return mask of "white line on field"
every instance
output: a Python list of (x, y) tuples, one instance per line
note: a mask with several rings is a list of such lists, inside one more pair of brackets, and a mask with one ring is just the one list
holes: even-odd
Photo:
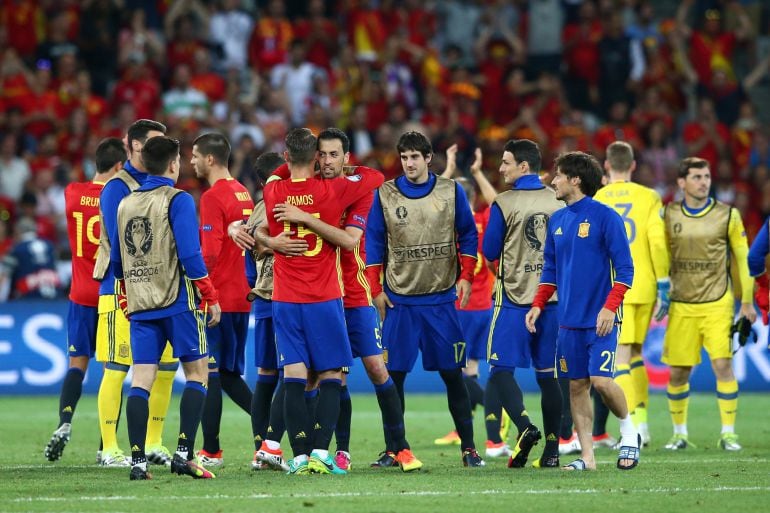
[[(320, 492), (306, 493), (230, 495), (220, 494), (197, 496), (163, 496), (153, 497), (151, 501), (173, 501), (203, 499), (223, 499), (228, 500), (309, 498), (316, 499), (352, 497), (365, 497), (424, 496), (432, 497), (440, 496), (495, 495), (512, 495), (517, 494), (540, 495), (564, 494), (569, 495), (594, 494), (604, 494), (608, 492), (642, 494), (655, 494), (721, 492), (746, 492), (759, 491), (766, 492), (770, 491), (770, 487), (739, 487), (721, 486), (712, 488), (699, 487), (695, 488), (669, 487), (659, 487), (644, 489), (626, 488), (608, 489), (530, 489), (526, 490), (494, 489), (458, 492), (442, 491), (411, 491), (396, 493), (370, 492), (336, 492), (326, 493)], [(81, 496), (79, 497), (25, 497), (14, 499), (14, 502), (58, 502), (81, 501), (122, 501), (147, 500), (147, 496)]]

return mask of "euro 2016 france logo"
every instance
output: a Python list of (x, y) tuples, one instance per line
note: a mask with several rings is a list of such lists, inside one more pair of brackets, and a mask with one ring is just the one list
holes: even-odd
[(126, 248), (129, 255), (137, 259), (139, 259), (146, 255), (152, 247), (153, 237), (150, 218), (145, 217), (132, 217), (125, 226), (124, 237), (126, 244)]

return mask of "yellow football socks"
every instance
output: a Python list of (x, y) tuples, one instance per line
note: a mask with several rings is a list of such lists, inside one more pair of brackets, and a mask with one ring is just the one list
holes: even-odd
[(146, 447), (153, 448), (162, 445), (162, 439), (164, 423), (170, 403), (173, 383), (176, 371), (164, 370), (158, 370), (153, 386), (150, 393), (149, 404), (149, 414), (146, 439)]
[(689, 383), (679, 386), (674, 386), (669, 383), (667, 387), (667, 392), (669, 409), (674, 426), (686, 426), (687, 422), (687, 414), (688, 408), (690, 387)]
[(649, 403), (649, 380), (647, 371), (642, 356), (633, 356), (630, 362), (630, 373), (633, 384), (635, 395), (635, 406), (634, 410), (635, 424), (647, 424), (647, 406)]
[[(734, 379), (730, 381), (716, 381), (717, 399), (721, 421), (723, 428), (733, 428), (735, 424), (738, 402), (738, 382)], [(732, 429), (728, 429), (730, 432)]]
[(122, 370), (118, 370), (106, 368), (101, 382), (97, 397), (99, 422), (104, 452), (108, 453), (118, 449), (116, 430), (117, 423), (120, 413), (122, 389), (127, 372)]
[(636, 403), (634, 385), (630, 372), (630, 365), (618, 364), (615, 370), (615, 381), (622, 390), (625, 396), (629, 413), (633, 413)]

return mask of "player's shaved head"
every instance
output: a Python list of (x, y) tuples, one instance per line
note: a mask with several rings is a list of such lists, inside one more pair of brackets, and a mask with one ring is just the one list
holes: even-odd
[(606, 150), (606, 159), (611, 170), (618, 172), (630, 172), (634, 161), (634, 156), (633, 149), (630, 144), (624, 141), (615, 141), (608, 146)]

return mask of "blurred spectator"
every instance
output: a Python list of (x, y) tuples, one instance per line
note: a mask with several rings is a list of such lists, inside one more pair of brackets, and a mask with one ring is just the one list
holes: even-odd
[(173, 70), (173, 87), (165, 92), (162, 99), (164, 114), (173, 119), (192, 119), (203, 120), (208, 116), (209, 104), (205, 94), (201, 91), (194, 88), (190, 85), (191, 75), (189, 67), (183, 63)]
[(669, 135), (669, 132), (664, 120), (659, 118), (650, 123), (644, 132), (644, 146), (640, 152), (640, 162), (649, 166), (654, 185), (650, 185), (657, 189), (670, 183), (675, 174), (680, 158), (675, 146)]
[(318, 72), (317, 68), (306, 60), (306, 51), (304, 43), (300, 40), (294, 40), (291, 44), (288, 62), (275, 66), (270, 75), (270, 81), (271, 87), (281, 90), (285, 93), (290, 110), (289, 114), (293, 126), (302, 126), (309, 106), (309, 101), (313, 86), (313, 76)]
[(448, 0), (437, 3), (436, 13), (441, 23), (439, 34), (441, 46), (445, 51), (452, 45), (460, 50), (461, 65), (468, 66), (475, 64), (475, 57), (473, 51), (473, 43), (476, 37), (482, 11), (476, 2), (465, 0)]
[(294, 35), (304, 41), (308, 49), (307, 58), (309, 62), (330, 72), (332, 68), (332, 61), (338, 52), (338, 43), (340, 35), (340, 28), (335, 22), (325, 16), (323, 0), (309, 0), (307, 16), (296, 21), (294, 27)]
[(373, 140), (372, 133), (367, 129), (366, 120), (367, 113), (365, 105), (357, 105), (352, 114), (349, 127), (347, 132), (350, 142), (350, 151), (353, 156), (360, 160), (369, 154), (373, 148)]
[(215, 3), (219, 5), (210, 19), (210, 25), (209, 32), (211, 41), (218, 45), (222, 58), (215, 61), (219, 70), (224, 71), (233, 68), (241, 70), (247, 66), (248, 57), (247, 48), (254, 23), (252, 18), (247, 14), (239, 9), (240, 0), (220, 0)]
[(97, 94), (106, 95), (109, 84), (114, 81), (118, 62), (118, 43), (117, 38), (120, 31), (121, 5), (121, 0), (85, 0), (81, 3), (82, 11), (80, 22), (80, 33), (78, 43), (84, 61), (92, 76), (94, 90)]
[(611, 106), (618, 101), (631, 102), (631, 91), (642, 77), (644, 73), (644, 62), (641, 47), (638, 41), (633, 40), (625, 34), (620, 13), (614, 13), (605, 19), (603, 36), (598, 44), (599, 58), (599, 77), (598, 81), (599, 107), (601, 115), (606, 117)]
[(167, 62), (169, 67), (173, 68), (182, 63), (192, 65), (197, 51), (205, 47), (197, 34), (206, 33), (203, 27), (208, 28), (208, 12), (199, 0), (178, 0), (173, 2), (164, 20), (164, 31), (167, 43)]
[(130, 59), (147, 62), (157, 69), (165, 64), (165, 48), (159, 33), (147, 27), (145, 9), (135, 9), (129, 13), (129, 25), (120, 31), (118, 41), (118, 62), (120, 69)]
[(70, 23), (70, 13), (66, 11), (56, 13), (50, 20), (48, 24), (48, 37), (38, 45), (36, 52), (36, 58), (53, 62), (63, 55), (69, 55), (78, 56), (79, 50), (76, 41), (72, 39), (69, 33)]
[(529, 2), (529, 11), (526, 18), (527, 60), (527, 68), (531, 77), (537, 77), (543, 70), (555, 75), (560, 74), (562, 61), (562, 33), (565, 20), (565, 15), (561, 0), (534, 0)]
[(291, 43), (295, 36), (291, 24), (285, 15), (285, 9), (283, 0), (270, 0), (264, 16), (261, 16), (254, 26), (248, 45), (249, 64), (259, 71), (269, 72), (273, 67), (286, 61)]
[(131, 56), (126, 63), (126, 68), (122, 76), (115, 86), (112, 99), (113, 112), (117, 112), (117, 108), (123, 103), (132, 103), (137, 118), (153, 119), (161, 105), (161, 84), (151, 73), (147, 65), (135, 56)]
[[(359, 0), (348, 14), (347, 24), (348, 36), (348, 42), (353, 48), (357, 59), (369, 61), (375, 61), (383, 47), (388, 34), (386, 25), (380, 10), (372, 6), (372, 0)], [(445, 3), (450, 2), (440, 2), (439, 7)]]
[(635, 125), (628, 120), (628, 104), (624, 101), (620, 100), (614, 102), (610, 107), (608, 119), (607, 123), (601, 125), (594, 135), (594, 153), (598, 158), (603, 159), (606, 148), (614, 141), (624, 141), (630, 143), (637, 151), (643, 147), (642, 138)]
[(701, 83), (710, 83), (714, 69), (721, 69), (734, 79), (735, 75), (732, 65), (733, 52), (737, 43), (746, 40), (751, 34), (751, 24), (739, 2), (735, 1), (727, 2), (727, 6), (734, 11), (740, 26), (734, 31), (725, 31), (722, 27), (722, 12), (717, 9), (708, 9), (703, 13), (702, 28), (694, 30), (688, 25), (686, 20), (689, 9), (694, 4), (694, 0), (682, 0), (677, 11), (677, 21), (679, 25), (679, 30), (689, 39), (690, 45), (689, 58), (696, 73)]
[(700, 157), (709, 161), (711, 169), (715, 169), (720, 157), (725, 154), (730, 135), (728, 127), (717, 120), (713, 101), (709, 98), (702, 98), (698, 101), (697, 118), (684, 125), (682, 135), (687, 155)]
[(16, 224), (16, 230), (15, 244), (0, 264), (0, 281), (7, 280), (10, 284), (10, 299), (30, 299), (34, 298), (53, 299), (61, 294), (61, 283), (56, 270), (56, 262), (54, 246), (51, 242), (39, 238), (36, 232), (36, 225), (34, 220), (27, 217), (21, 217)]
[(25, 184), (31, 176), (30, 168), (27, 161), (17, 156), (17, 143), (16, 138), (12, 133), (8, 133), (0, 138), (0, 196), (4, 196), (16, 201), (20, 199), (24, 190)]
[(29, 62), (33, 60), (38, 44), (45, 38), (46, 22), (45, 16), (37, 0), (4, 0), (0, 6), (0, 22), (7, 33), (8, 44), (23, 58)]
[(564, 47), (564, 56), (567, 66), (567, 78), (570, 82), (569, 95), (570, 103), (575, 107), (582, 110), (594, 110), (598, 104), (599, 58), (599, 51), (598, 44), (603, 35), (602, 24), (596, 14), (596, 6), (593, 0), (587, 0), (580, 5), (579, 12), (579, 18), (577, 22), (569, 23), (565, 26), (563, 35)]

